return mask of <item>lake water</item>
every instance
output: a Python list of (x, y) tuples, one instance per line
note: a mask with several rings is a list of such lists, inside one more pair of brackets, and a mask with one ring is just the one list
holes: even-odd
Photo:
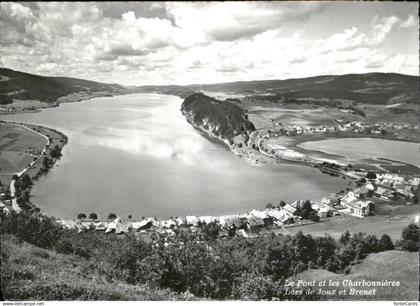
[(203, 215), (218, 215), (232, 213), (242, 213), (255, 208), (264, 208), (267, 201), (277, 204), (280, 200), (317, 199), (332, 192), (337, 192), (345, 186), (345, 181), (322, 174), (316, 169), (295, 165), (262, 166), (257, 167), (236, 156), (220, 145), (209, 141), (187, 123), (180, 111), (182, 100), (174, 96), (153, 94), (138, 94), (121, 96), (98, 98), (83, 102), (62, 104), (58, 107), (46, 109), (41, 112), (2, 116), (2, 119), (43, 125), (57, 129), (69, 137), (69, 141), (63, 150), (63, 156), (56, 166), (46, 175), (41, 177), (33, 188), (33, 200), (47, 214), (72, 219), (80, 212), (95, 212), (104, 218), (111, 212), (126, 217), (129, 213), (135, 218), (146, 216), (166, 217), (192, 214)]
[(420, 154), (419, 145), (420, 144), (400, 141), (395, 141), (373, 138), (344, 138), (340, 139), (329, 139), (317, 141), (305, 142), (298, 146), (308, 150), (314, 150), (332, 154), (337, 154), (355, 160), (374, 158), (384, 158), (396, 161), (400, 161), (420, 167)]

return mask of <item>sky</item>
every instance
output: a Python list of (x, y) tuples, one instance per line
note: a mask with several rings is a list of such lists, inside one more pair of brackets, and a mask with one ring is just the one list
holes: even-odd
[(319, 75), (376, 72), (394, 72), (419, 76), (419, 29), (418, 6), (417, 2), (346, 2), (312, 1), (280, 2), (264, 2), (30, 2), (0, 2), (0, 66), (31, 73), (52, 76), (65, 76), (126, 85), (153, 85), (216, 83), (251, 80), (296, 78)]

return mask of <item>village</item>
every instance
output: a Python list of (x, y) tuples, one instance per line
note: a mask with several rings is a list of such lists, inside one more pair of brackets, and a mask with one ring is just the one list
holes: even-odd
[[(236, 214), (221, 216), (197, 216), (173, 217), (162, 220), (154, 217), (142, 218), (138, 220), (132, 220), (131, 215), (127, 218), (118, 217), (111, 213), (106, 220), (98, 220), (97, 214), (90, 214), (89, 218), (84, 214), (79, 214), (78, 219), (72, 220), (56, 219), (63, 227), (76, 230), (80, 232), (87, 231), (97, 231), (106, 234), (123, 235), (132, 231), (139, 238), (150, 242), (158, 238), (163, 239), (168, 243), (181, 232), (197, 233), (200, 237), (206, 230), (206, 226), (216, 230), (214, 238), (224, 238), (237, 235), (245, 237), (255, 237), (272, 233), (279, 229), (285, 229), (324, 221), (342, 215), (346, 215), (353, 218), (368, 218), (375, 213), (376, 205), (390, 204), (395, 205), (415, 205), (418, 200), (416, 195), (420, 182), (420, 177), (385, 173), (376, 173), (369, 171), (354, 170), (345, 172), (348, 176), (353, 178), (357, 184), (357, 188), (350, 189), (326, 196), (319, 200), (314, 201), (304, 200), (299, 200), (289, 203), (281, 202), (277, 205), (268, 203), (264, 209), (260, 210), (255, 209), (243, 214)], [(414, 222), (419, 223), (418, 214)]]
[(281, 161), (288, 161), (305, 163), (309, 165), (316, 165), (325, 162), (331, 162), (345, 166), (342, 162), (325, 156), (316, 152), (310, 152), (303, 150), (300, 144), (310, 140), (308, 137), (313, 137), (317, 134), (317, 141), (326, 137), (339, 138), (365, 137), (404, 141), (411, 141), (413, 137), (417, 138), (418, 131), (420, 126), (406, 123), (384, 122), (378, 122), (370, 124), (357, 121), (346, 121), (341, 118), (330, 118), (334, 124), (328, 125), (303, 125), (289, 124), (272, 119), (262, 126), (246, 135), (240, 134), (234, 137), (229, 147), (234, 154), (241, 156), (248, 160), (253, 164), (272, 164)]
[[(367, 135), (382, 135), (387, 134), (389, 130), (397, 130), (395, 131), (406, 129), (419, 129), (419, 125), (411, 125), (407, 123), (383, 122), (379, 122), (372, 124), (363, 123), (359, 121), (345, 121), (342, 119), (338, 119), (334, 118), (333, 121), (337, 124), (330, 126), (323, 125), (315, 126), (300, 126), (296, 125), (284, 124), (278, 122), (274, 122), (274, 126), (278, 126), (279, 128), (278, 132), (268, 132), (274, 137), (283, 135), (290, 136), (294, 136), (302, 134), (311, 133), (316, 133), (339, 132), (337, 131), (346, 132), (350, 131), (352, 132)], [(404, 139), (401, 137), (396, 137), (400, 139)]]

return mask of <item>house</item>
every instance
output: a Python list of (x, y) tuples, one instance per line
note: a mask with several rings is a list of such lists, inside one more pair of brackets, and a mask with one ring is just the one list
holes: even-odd
[(119, 217), (109, 223), (106, 228), (105, 233), (111, 233), (113, 232), (117, 234), (120, 234), (128, 232), (131, 228), (131, 224), (127, 223), (122, 223)]
[(367, 183), (364, 187), (369, 190), (374, 191), (375, 187), (372, 183)]
[(413, 199), (415, 196), (412, 192), (405, 189), (397, 189), (396, 192), (398, 195), (401, 195), (409, 199)]
[(400, 176), (396, 174), (384, 173), (386, 174), (379, 174), (378, 178), (381, 182), (382, 185), (387, 184), (401, 185), (404, 181), (404, 177)]
[(247, 227), (249, 231), (257, 231), (263, 228), (264, 228), (265, 225), (263, 220), (259, 218), (253, 216), (249, 216), (246, 221), (247, 223)]
[(333, 209), (330, 209), (332, 208), (326, 205), (322, 205), (324, 206), (319, 207), (318, 212), (318, 214), (320, 218), (324, 218), (331, 217), (333, 214)]
[(105, 231), (107, 227), (107, 224), (104, 222), (96, 222), (94, 225), (96, 231)]
[(286, 204), (282, 209), (288, 213), (290, 215), (288, 216), (293, 216), (297, 209), (288, 204)]
[(201, 216), (199, 217), (198, 217), (200, 222), (202, 223), (206, 223), (207, 224), (213, 222), (215, 218), (211, 216)]
[(358, 197), (361, 199), (365, 200), (370, 197), (372, 196), (373, 192), (374, 191), (365, 187), (367, 186), (363, 186), (358, 190), (357, 194), (358, 192)]
[(369, 201), (357, 201), (346, 205), (346, 206), (354, 216), (363, 217), (369, 215), (373, 210), (373, 202)]
[(265, 211), (253, 210), (250, 213), (250, 215), (255, 216), (257, 218), (262, 219), (266, 227), (267, 226), (273, 225), (273, 220)]
[(164, 220), (160, 222), (160, 225), (161, 227), (169, 229), (169, 228), (174, 227), (177, 225), (175, 221), (173, 220)]
[(303, 207), (304, 202), (303, 200), (298, 200), (293, 202), (289, 205), (292, 206), (292, 207), (297, 209), (301, 208), (302, 205)]
[(333, 203), (332, 199), (325, 197), (324, 196), (321, 200), (321, 205), (327, 205), (331, 207), (333, 207)]
[(197, 226), (199, 221), (199, 219), (195, 216), (186, 216), (186, 221), (188, 226)]
[(280, 221), (282, 222), (290, 218), (287, 212), (283, 210), (273, 209), (271, 209), (266, 211), (267, 215), (269, 216), (276, 221)]
[(137, 222), (132, 222), (131, 224), (133, 229), (137, 231), (148, 229), (150, 229), (152, 227), (153, 223), (153, 221), (149, 219), (144, 219), (144, 220)]
[(374, 192), (376, 195), (382, 199), (387, 200), (389, 200), (389, 190), (386, 189), (382, 187), (378, 186), (378, 187)]
[(179, 217), (175, 218), (175, 221), (178, 227), (185, 226), (187, 226), (187, 221), (185, 217)]
[(355, 202), (358, 199), (354, 192), (351, 191), (342, 197), (340, 203), (346, 206), (350, 205), (350, 204)]
[(243, 221), (238, 217), (232, 216), (233, 217), (226, 218), (225, 221), (225, 226), (228, 228), (232, 228), (239, 229), (244, 228), (246, 227)]

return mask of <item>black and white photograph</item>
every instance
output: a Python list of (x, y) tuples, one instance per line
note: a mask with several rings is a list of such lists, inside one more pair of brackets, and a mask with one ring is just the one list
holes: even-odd
[(246, 301), (321, 305), (318, 301), (353, 302), (356, 306), (379, 301), (385, 305), (417, 305), (419, 298), (420, 97), (419, 84), (419, 6), (418, 2), (382, 1), (321, 1), (29, 2), (1, 1), (0, 8), (0, 296), (3, 305), (43, 306), (52, 303), (89, 301), (94, 304), (158, 301), (206, 304), (221, 301), (242, 304)]

